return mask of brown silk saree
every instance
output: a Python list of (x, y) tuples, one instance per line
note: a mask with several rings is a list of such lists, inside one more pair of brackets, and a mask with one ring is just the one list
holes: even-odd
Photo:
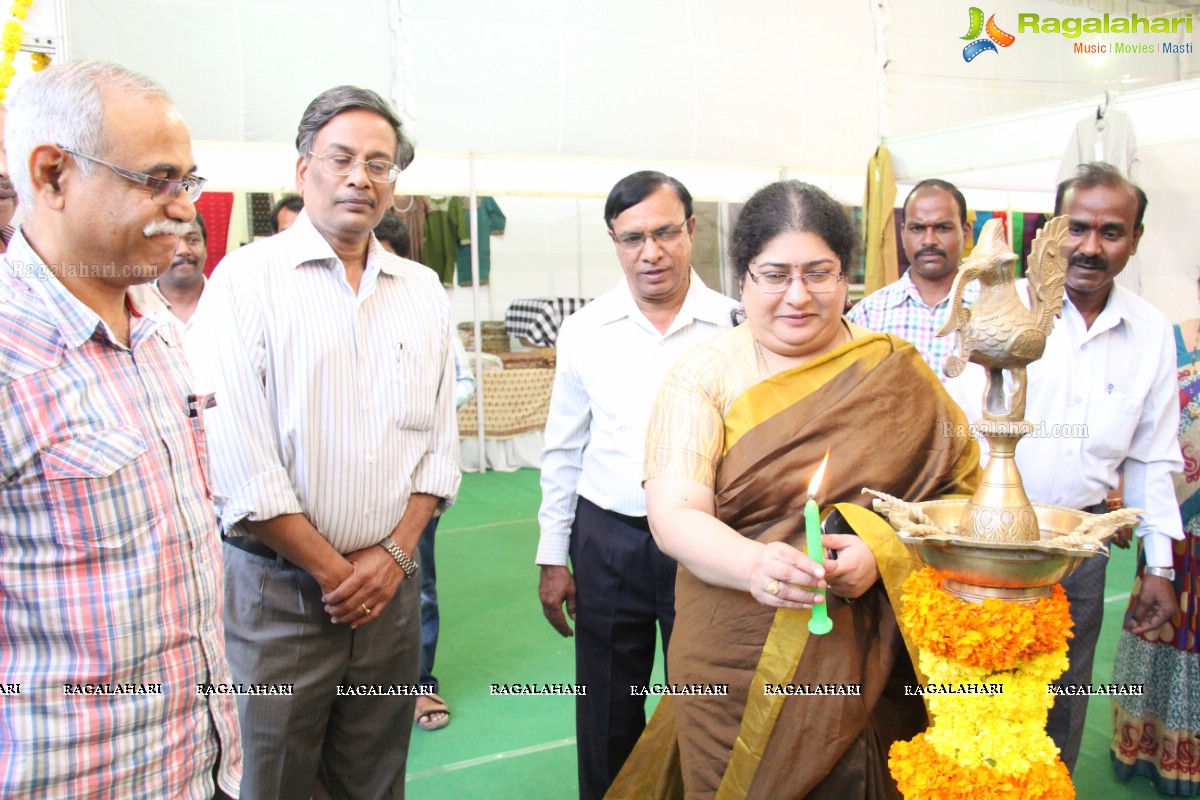
[[(803, 550), (805, 487), (828, 447), (832, 455), (818, 499), (825, 512), (835, 503), (873, 551), (882, 579), (853, 603), (828, 595), (833, 631), (823, 637), (807, 634), (808, 611), (777, 610), (758, 604), (748, 592), (719, 588), (702, 582), (681, 565), (676, 586), (676, 622), (668, 656), (671, 681), (676, 684), (728, 684), (729, 695), (665, 697), (608, 795), (613, 798), (833, 798), (847, 800), (899, 797), (885, 764), (889, 745), (924, 730), (928, 722), (920, 696), (905, 696), (904, 686), (917, 684), (914, 652), (895, 622), (902, 581), (918, 565), (884, 521), (867, 510), (870, 497), (860, 492), (866, 486), (912, 501), (972, 491), (978, 478), (978, 447), (965, 429), (965, 419), (911, 345), (883, 334), (857, 339), (818, 360), (756, 384), (735, 400), (725, 415), (725, 451), (716, 474), (717, 516), (743, 535), (765, 543), (781, 539)], [(783, 684), (861, 687), (861, 695), (785, 696), (766, 694), (764, 687)]]

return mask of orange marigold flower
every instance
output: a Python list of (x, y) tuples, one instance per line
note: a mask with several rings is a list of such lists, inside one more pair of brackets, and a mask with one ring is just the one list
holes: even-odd
[(1075, 790), (1065, 766), (1058, 757), (1052, 764), (1035, 763), (1024, 775), (1014, 776), (996, 775), (988, 767), (967, 767), (941, 755), (920, 734), (911, 741), (894, 743), (889, 752), (889, 768), (905, 800), (1075, 800)]
[(1008, 671), (1034, 656), (1055, 650), (1069, 637), (1072, 625), (1065, 593), (1059, 586), (1054, 587), (1051, 597), (1040, 599), (1031, 606), (990, 599), (978, 604), (964, 602), (941, 589), (941, 579), (936, 571), (926, 568), (911, 575), (905, 583), (904, 607), (899, 618), (921, 649), (968, 665)]

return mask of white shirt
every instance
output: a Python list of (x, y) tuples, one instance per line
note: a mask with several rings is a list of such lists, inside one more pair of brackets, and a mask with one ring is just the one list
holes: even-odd
[(207, 414), (214, 493), (221, 529), (242, 535), (241, 519), (266, 520), (288, 513), (303, 513), (338, 552), (346, 553), (378, 543), (398, 524), (412, 492), (432, 494), (452, 502), (459, 484), (454, 393), (455, 376), (447, 296), (432, 270), (386, 252), (372, 236), (357, 296), (352, 291), (334, 251), (302, 212), (288, 231), (233, 251), (220, 262), (201, 299), (190, 340), (200, 384), (214, 387), (218, 405)]
[[(1172, 566), (1171, 540), (1184, 537), (1171, 475), (1184, 467), (1177, 439), (1179, 416), (1173, 331), (1161, 311), (1120, 286), (1114, 286), (1107, 303), (1089, 329), (1068, 297), (1064, 301), (1062, 318), (1056, 321), (1042, 358), (1030, 365), (1026, 419), (1041, 430), (1020, 440), (1015, 457), (1030, 501), (1081, 509), (1101, 502), (1124, 474), (1124, 505), (1146, 511), (1137, 533), (1143, 537), (1149, 566)], [(960, 377), (947, 381), (946, 388), (973, 422), (981, 418), (985, 370), (972, 362)], [(1025, 299), (1025, 281), (1018, 281), (1018, 294)]]
[(546, 565), (567, 565), (571, 529), (578, 495), (607, 510), (629, 516), (647, 515), (642, 480), (647, 429), (652, 406), (662, 380), (675, 361), (692, 346), (732, 325), (731, 313), (737, 302), (706, 287), (693, 269), (685, 301), (665, 334), (661, 334), (639, 309), (624, 277), (614, 288), (563, 321), (557, 340), (556, 371), (541, 463), (542, 504), (539, 514), (541, 534), (535, 563)]
[[(168, 316), (175, 331), (176, 337), (184, 349), (185, 359), (191, 368), (193, 359), (192, 352), (195, 345), (192, 340), (194, 325), (196, 318), (195, 313), (185, 322), (174, 313), (169, 311), (171, 303), (162, 292), (157, 279), (152, 285), (164, 304), (168, 307)], [(206, 392), (211, 390), (194, 383), (197, 391)], [(207, 277), (203, 277), (203, 286), (207, 288)]]

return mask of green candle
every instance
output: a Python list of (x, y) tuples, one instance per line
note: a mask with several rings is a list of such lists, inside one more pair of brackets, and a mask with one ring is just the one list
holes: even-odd
[[(805, 518), (807, 554), (817, 565), (823, 566), (824, 549), (821, 542), (821, 530), (818, 506), (814, 498), (827, 464), (829, 455), (828, 450), (824, 459), (810, 482), (808, 489), (809, 498), (805, 506)], [(808, 624), (810, 633), (819, 635), (827, 633), (832, 629), (832, 622), (829, 618), (826, 604), (824, 602), (813, 605), (811, 618)], [(816, 590), (818, 594), (825, 596), (825, 590)]]

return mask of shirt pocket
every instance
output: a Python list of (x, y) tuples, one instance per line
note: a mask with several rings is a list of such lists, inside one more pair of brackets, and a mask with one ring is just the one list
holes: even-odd
[(64, 441), (42, 450), (42, 466), (48, 489), (55, 538), (63, 544), (99, 548), (119, 548), (166, 512), (166, 505), (157, 490), (152, 471), (145, 463), (148, 447), (139, 431), (127, 427), (118, 427)]
[(1093, 401), (1092, 412), (1089, 416), (1085, 449), (1096, 457), (1104, 459), (1123, 459), (1128, 452), (1141, 412), (1141, 405), (1136, 397), (1114, 391), (1096, 396)]
[(433, 427), (437, 392), (445, 364), (432, 353), (406, 350), (398, 354), (393, 382), (394, 404), (398, 428), (427, 431)]

